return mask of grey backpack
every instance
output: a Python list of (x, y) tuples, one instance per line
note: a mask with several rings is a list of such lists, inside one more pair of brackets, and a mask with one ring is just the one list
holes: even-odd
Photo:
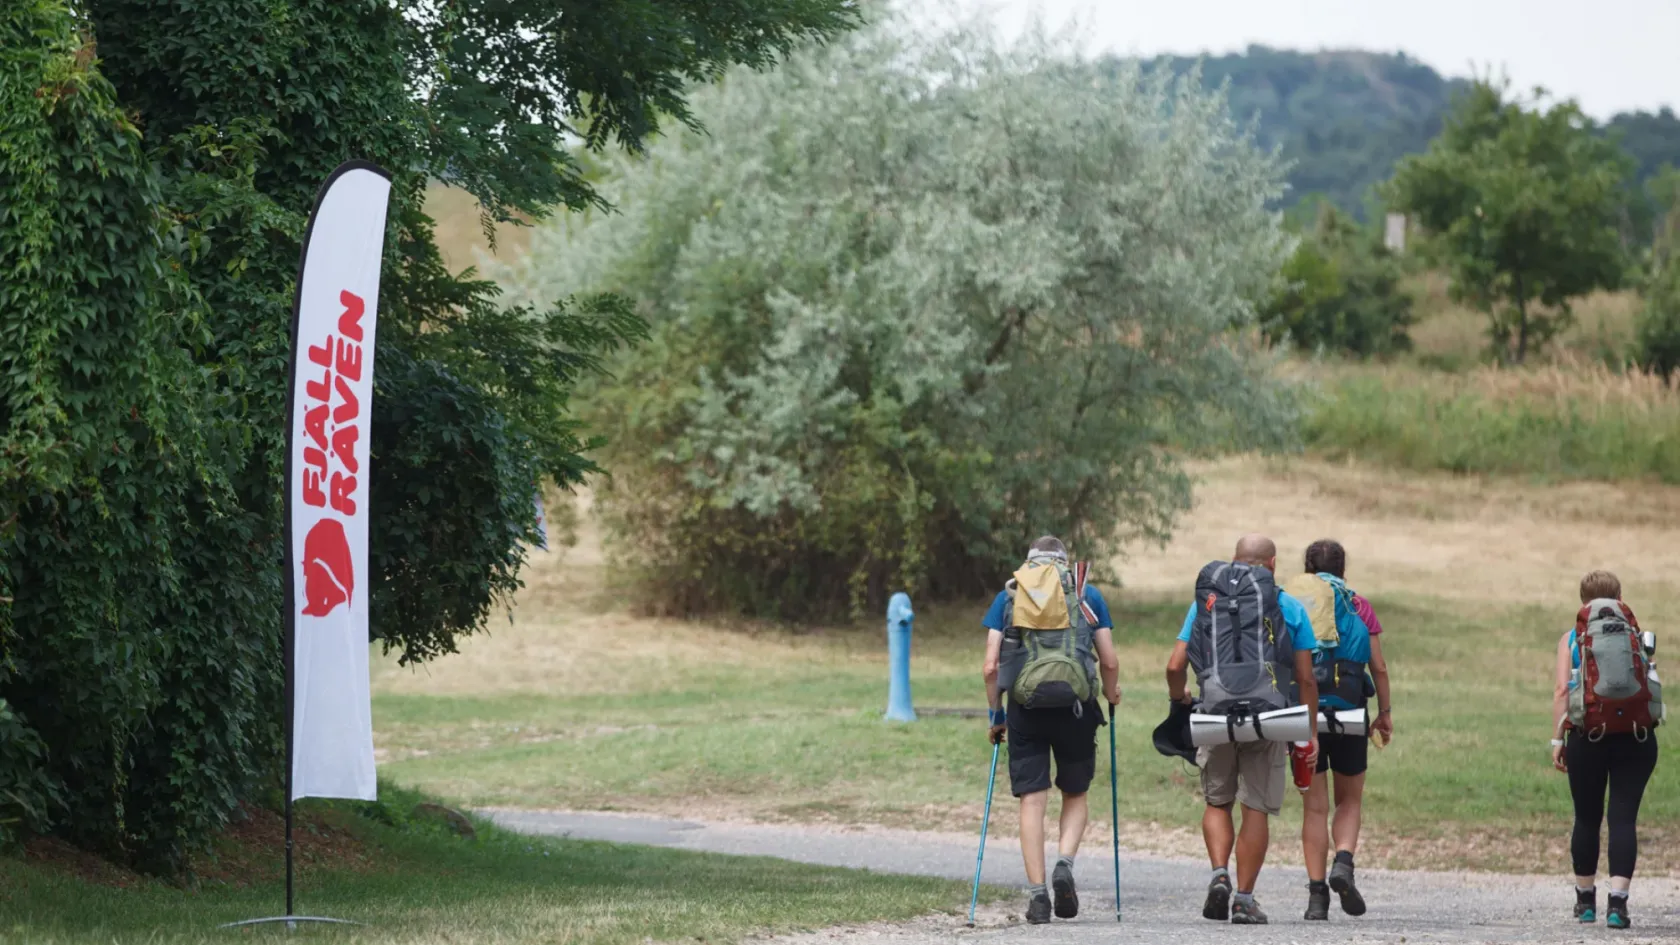
[(1279, 593), (1270, 570), (1236, 562), (1213, 561), (1198, 574), (1196, 586), (1196, 612), (1189, 645), (1189, 656), (1201, 691), (1202, 711), (1209, 714), (1240, 712), (1256, 713), (1288, 707), (1293, 675), (1293, 643), (1286, 629), (1279, 604)]

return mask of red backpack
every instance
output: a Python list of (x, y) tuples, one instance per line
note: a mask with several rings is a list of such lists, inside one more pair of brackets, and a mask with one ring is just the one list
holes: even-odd
[(1590, 601), (1578, 613), (1574, 641), (1578, 669), (1575, 683), (1570, 692), (1568, 714), (1571, 725), (1593, 736), (1649, 730), (1662, 720), (1661, 695), (1652, 677), (1650, 656), (1643, 643), (1636, 618), (1624, 602), (1607, 599)]

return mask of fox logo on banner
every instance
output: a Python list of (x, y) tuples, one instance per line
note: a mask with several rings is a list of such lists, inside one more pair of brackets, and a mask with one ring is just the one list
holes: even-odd
[(350, 162), (337, 169), (322, 188), (306, 235), (295, 306), (287, 467), (288, 655), (291, 661), (291, 797), (376, 798), (368, 667), (369, 422), (371, 413), (379, 285), (390, 180), (385, 171), (364, 162)]

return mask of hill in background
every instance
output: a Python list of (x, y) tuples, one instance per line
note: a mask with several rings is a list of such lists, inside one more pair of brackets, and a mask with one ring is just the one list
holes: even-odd
[[(1294, 162), (1286, 204), (1294, 204), (1309, 194), (1322, 194), (1344, 209), (1364, 216), (1372, 186), (1388, 178), (1400, 157), (1423, 151), (1438, 132), (1455, 93), (1469, 86), (1465, 79), (1444, 77), (1433, 68), (1405, 54), (1350, 50), (1302, 52), (1252, 45), (1245, 52), (1205, 57), (1161, 57), (1153, 61), (1184, 73), (1200, 63), (1205, 84), (1229, 82), (1232, 113), (1240, 121), (1255, 120), (1263, 144), (1281, 147), (1284, 156)], [(1658, 113), (1620, 113), (1607, 122), (1607, 132), (1617, 135), (1636, 162), (1640, 184), (1666, 162), (1680, 166), (1680, 119), (1667, 107)]]

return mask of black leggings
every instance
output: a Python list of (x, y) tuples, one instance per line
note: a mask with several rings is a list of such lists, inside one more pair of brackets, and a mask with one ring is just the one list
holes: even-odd
[(1608, 817), (1609, 828), (1608, 861), (1610, 876), (1632, 878), (1637, 860), (1636, 822), (1643, 794), (1659, 757), (1655, 732), (1646, 733), (1643, 741), (1630, 734), (1610, 734), (1595, 742), (1571, 730), (1566, 749), (1569, 782), (1575, 815), (1571, 846), (1574, 873), (1578, 876), (1594, 876), (1598, 870), (1600, 825), (1605, 819), (1606, 786), (1609, 794)]

